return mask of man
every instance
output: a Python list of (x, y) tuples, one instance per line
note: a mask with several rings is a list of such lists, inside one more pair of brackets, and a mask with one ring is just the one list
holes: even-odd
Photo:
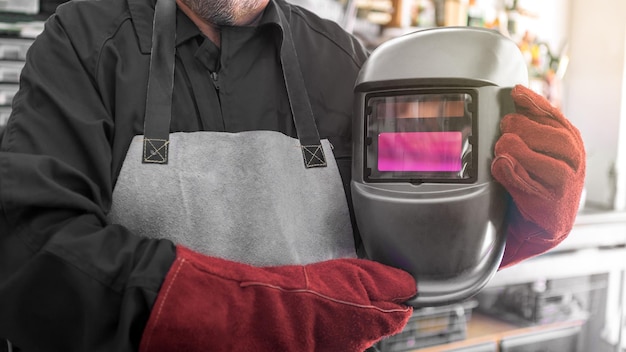
[[(402, 303), (416, 294), (414, 281), (406, 272), (354, 257), (361, 243), (349, 210), (352, 86), (367, 51), (336, 25), (281, 0), (177, 0), (175, 39), (168, 37), (168, 20), (156, 22), (156, 31), (173, 40), (172, 64), (150, 59), (163, 48), (152, 43), (155, 0), (74, 1), (61, 6), (31, 48), (0, 151), (0, 335), (23, 350), (68, 351), (237, 351), (242, 350), (359, 351), (402, 329), (412, 311)], [(510, 264), (555, 245), (552, 232), (539, 250), (518, 252), (506, 260)], [(162, 65), (166, 72), (150, 76), (150, 68)], [(531, 223), (535, 237), (547, 233)], [(520, 239), (528, 234), (523, 226), (516, 226)], [(312, 158), (321, 147), (326, 160)], [(567, 184), (576, 192), (579, 177)], [(574, 144), (579, 136), (575, 135), (563, 143)], [(564, 228), (574, 220), (565, 217)]]

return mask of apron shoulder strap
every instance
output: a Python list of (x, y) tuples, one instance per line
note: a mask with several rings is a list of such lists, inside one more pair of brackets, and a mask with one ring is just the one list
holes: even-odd
[(174, 73), (176, 26), (176, 5), (175, 0), (158, 0), (155, 7), (153, 26), (152, 42), (145, 113), (144, 120), (143, 163), (168, 164), (169, 131), (171, 116)]
[[(158, 0), (155, 7), (148, 85), (144, 123), (144, 134), (142, 163), (168, 164), (169, 133), (172, 107), (172, 96), (175, 64), (176, 14), (176, 5), (175, 0)], [(327, 164), (297, 56), (290, 26), (282, 10), (277, 7), (283, 35), (280, 52), (283, 74), (290, 104), (292, 115), (301, 147), (305, 168), (326, 167)]]
[(326, 167), (327, 164), (309, 99), (300, 67), (290, 26), (282, 9), (277, 7), (277, 11), (280, 19), (283, 36), (281, 46), (281, 58), (283, 69), (285, 83), (289, 97), (290, 106), (296, 129), (301, 146), (306, 168), (319, 167)]

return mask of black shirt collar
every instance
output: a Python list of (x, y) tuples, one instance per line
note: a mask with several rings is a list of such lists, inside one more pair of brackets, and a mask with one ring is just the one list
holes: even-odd
[[(139, 40), (141, 51), (146, 54), (150, 53), (152, 34), (152, 26), (154, 11), (154, 6), (157, 0), (127, 0), (132, 20)], [(200, 35), (200, 31), (195, 25), (182, 11), (177, 10), (177, 45), (195, 36)], [(263, 13), (259, 26), (276, 25), (283, 30), (284, 26), (279, 15), (278, 11), (284, 11), (279, 4), (280, 0), (271, 0)], [(288, 11), (284, 16), (289, 19)]]

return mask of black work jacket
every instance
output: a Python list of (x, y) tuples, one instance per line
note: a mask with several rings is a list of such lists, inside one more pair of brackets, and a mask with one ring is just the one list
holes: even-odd
[[(108, 224), (106, 220), (116, 179), (132, 137), (143, 133), (143, 125), (151, 41), (154, 0), (71, 1), (60, 6), (30, 49), (0, 151), (0, 335), (27, 351), (129, 351), (136, 350), (160, 286), (175, 257), (175, 246), (169, 241), (141, 238), (121, 226)], [(332, 23), (281, 0), (272, 0), (257, 28), (222, 28), (221, 50), (206, 39), (182, 12), (177, 13), (177, 48), (171, 131), (212, 130), (216, 131), (275, 130), (296, 137), (281, 71), (278, 48), (282, 37), (277, 11), (283, 11), (291, 27), (306, 86), (321, 138), (331, 140), (347, 193), (350, 176), (352, 93), (357, 73), (367, 54), (359, 42)]]

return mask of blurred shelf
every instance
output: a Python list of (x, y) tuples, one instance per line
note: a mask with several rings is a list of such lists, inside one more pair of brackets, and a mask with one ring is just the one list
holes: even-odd
[(552, 333), (551, 337), (556, 338), (560, 336), (558, 332), (570, 329), (574, 329), (578, 330), (586, 322), (583, 320), (574, 320), (548, 324), (544, 324), (528, 327), (519, 326), (479, 313), (473, 313), (472, 317), (467, 326), (467, 338), (463, 340), (442, 345), (435, 346), (411, 350), (417, 352), (442, 352), (499, 351), (499, 346), (504, 341), (525, 336), (548, 334)]

